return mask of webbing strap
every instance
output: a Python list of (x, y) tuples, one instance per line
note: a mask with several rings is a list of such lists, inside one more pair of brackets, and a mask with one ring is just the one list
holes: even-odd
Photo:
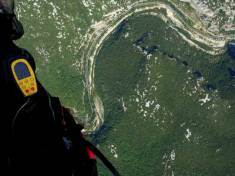
[[(68, 129), (67, 129), (70, 134), (72, 138), (72, 142), (76, 143), (79, 147), (79, 145), (84, 145), (86, 149), (87, 148), (90, 149), (103, 163), (112, 173), (115, 176), (120, 176), (119, 172), (116, 169), (106, 157), (91, 143), (83, 138), (81, 135), (81, 126), (78, 126), (74, 120), (74, 119), (71, 114), (67, 111), (63, 111), (67, 109), (64, 109), (62, 107), (62, 114), (64, 117), (63, 121), (64, 120), (68, 127)], [(80, 140), (79, 142), (78, 144), (78, 140)], [(57, 101), (59, 101), (58, 98)]]
[(119, 176), (121, 175), (119, 173), (116, 169), (111, 163), (93, 144), (89, 142), (84, 139), (84, 142), (87, 147), (93, 152), (94, 152), (94, 153), (103, 163), (112, 173), (114, 176)]

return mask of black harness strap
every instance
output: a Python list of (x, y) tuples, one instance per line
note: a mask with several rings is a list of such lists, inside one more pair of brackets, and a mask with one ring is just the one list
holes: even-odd
[(103, 163), (112, 173), (114, 176), (120, 176), (120, 174), (119, 173), (109, 160), (96, 148), (93, 144), (89, 142), (84, 139), (84, 142), (87, 147), (93, 152), (94, 152), (94, 153)]
[[(69, 116), (71, 115), (66, 113), (68, 113), (69, 112), (65, 112), (67, 115), (67, 117), (65, 114), (65, 119), (64, 117), (65, 122), (68, 126), (68, 130), (70, 134), (72, 137), (72, 142), (73, 142), (78, 145), (83, 145), (91, 150), (103, 163), (112, 173), (115, 176), (120, 176), (119, 172), (117, 170), (105, 156), (91, 143), (84, 139), (81, 135), (81, 131), (82, 127), (78, 125), (77, 125), (72, 116)], [(86, 151), (85, 152), (86, 154)]]

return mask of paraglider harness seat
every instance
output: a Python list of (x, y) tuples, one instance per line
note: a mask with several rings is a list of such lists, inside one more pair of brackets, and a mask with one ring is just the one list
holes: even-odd
[[(82, 132), (83, 127), (75, 122), (75, 121), (69, 110), (63, 107), (60, 102), (59, 98), (50, 96), (36, 78), (35, 74), (28, 57), (23, 54), (23, 57), (19, 57), (11, 59), (8, 61), (6, 70), (10, 68), (12, 74), (6, 74), (12, 78), (7, 77), (6, 80), (14, 80), (16, 86), (21, 95), (26, 100), (16, 113), (12, 121), (12, 138), (16, 141), (13, 145), (19, 146), (23, 143), (27, 143), (23, 146), (37, 146), (51, 146), (56, 148), (57, 144), (62, 146), (64, 155), (65, 155), (68, 161), (67, 166), (71, 172), (69, 175), (80, 176), (97, 176), (96, 155), (104, 163), (114, 176), (119, 176), (119, 173), (100, 151), (83, 137)], [(34, 150), (27, 149), (22, 149), (25, 153), (30, 152), (34, 155)], [(60, 151), (58, 152), (50, 156), (57, 156)], [(47, 143), (52, 143), (54, 140), (54, 144), (47, 144)], [(40, 159), (40, 154), (37, 155)], [(20, 150), (20, 148), (16, 150)]]

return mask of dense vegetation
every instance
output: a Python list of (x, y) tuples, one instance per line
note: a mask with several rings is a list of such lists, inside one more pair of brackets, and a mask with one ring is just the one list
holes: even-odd
[[(136, 175), (140, 176), (153, 175), (219, 175), (233, 175), (235, 158), (233, 155), (235, 142), (234, 119), (235, 110), (230, 108), (234, 103), (234, 77), (228, 69), (235, 69), (235, 64), (228, 54), (217, 56), (211, 56), (190, 46), (178, 36), (176, 32), (169, 28), (158, 18), (150, 16), (132, 17), (123, 23), (117, 29), (104, 44), (97, 58), (95, 76), (97, 91), (103, 101), (105, 109), (105, 124), (95, 139), (103, 151), (110, 150), (110, 157), (124, 175)], [(109, 175), (104, 170), (102, 175)], [(206, 97), (209, 99), (200, 100)]]

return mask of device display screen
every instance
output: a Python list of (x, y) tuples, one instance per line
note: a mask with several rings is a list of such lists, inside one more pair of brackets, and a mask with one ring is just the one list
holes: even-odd
[(28, 68), (26, 64), (22, 63), (17, 63), (15, 66), (15, 71), (18, 79), (21, 80), (30, 76), (30, 73)]

